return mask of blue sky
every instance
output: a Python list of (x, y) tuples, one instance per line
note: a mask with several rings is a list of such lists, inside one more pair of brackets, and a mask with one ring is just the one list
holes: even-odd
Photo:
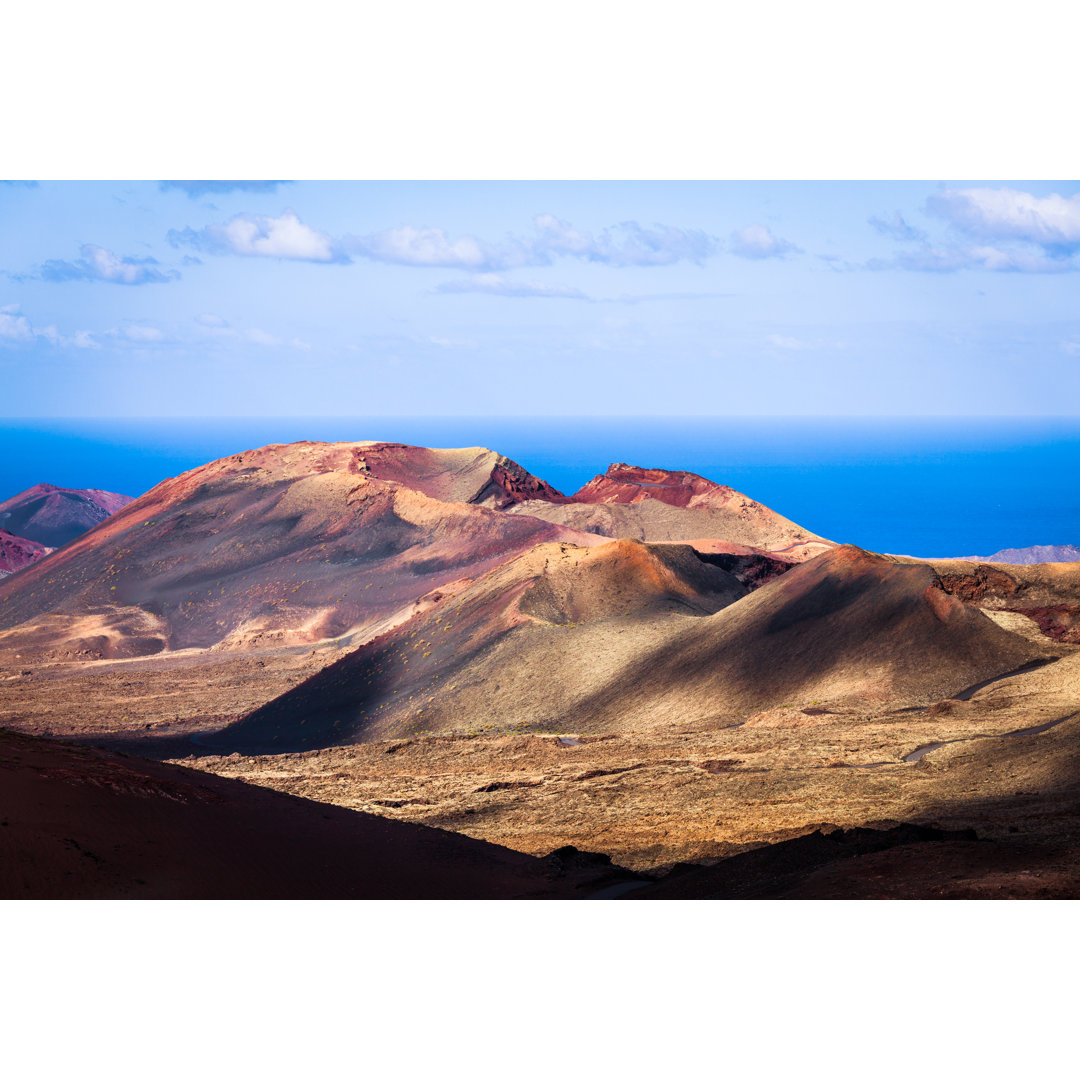
[(247, 182), (53, 182), (0, 184), (0, 370), (5, 392), (1, 416), (267, 415), (822, 415), (1075, 415), (1080, 397), (1080, 184), (965, 181), (938, 182)]

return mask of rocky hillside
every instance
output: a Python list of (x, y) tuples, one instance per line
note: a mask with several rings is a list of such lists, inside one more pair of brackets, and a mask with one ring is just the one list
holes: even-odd
[(42, 558), (53, 549), (39, 543), (12, 534), (4, 529), (0, 529), (0, 577), (8, 576)]
[(68, 489), (45, 483), (40, 483), (0, 503), (0, 527), (16, 535), (50, 547), (60, 547), (89, 530), (133, 501), (130, 496), (94, 489)]

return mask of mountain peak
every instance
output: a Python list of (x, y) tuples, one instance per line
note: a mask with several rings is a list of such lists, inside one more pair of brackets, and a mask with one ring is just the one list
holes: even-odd
[(734, 498), (752, 502), (729, 487), (714, 482), (692, 472), (641, 467), (620, 462), (611, 464), (605, 473), (594, 477), (572, 497), (573, 502), (590, 503), (632, 503), (647, 499), (655, 499), (676, 507), (687, 507), (694, 501), (702, 501), (703, 497), (715, 505), (722, 505)]
[(39, 483), (0, 503), (0, 526), (16, 535), (49, 547), (59, 547), (92, 528), (134, 500), (131, 497), (98, 489), (69, 489), (46, 483)]

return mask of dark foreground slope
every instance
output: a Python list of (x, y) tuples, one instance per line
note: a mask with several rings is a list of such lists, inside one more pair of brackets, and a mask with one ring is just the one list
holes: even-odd
[(96, 489), (67, 489), (42, 482), (0, 503), (0, 526), (17, 535), (49, 547), (60, 547), (86, 532), (133, 501), (132, 497)]
[(0, 731), (0, 899), (101, 898), (129, 899), (388, 899), (580, 897), (628, 876), (602, 863), (577, 867), (546, 861), (457, 834), (365, 814), (182, 768)]
[(804, 899), (1077, 899), (1080, 895), (1080, 869), (1075, 844), (1040, 845), (1021, 838), (980, 838), (975, 829), (948, 829), (907, 823), (887, 829), (824, 829), (725, 858), (707, 867), (680, 865), (654, 885), (625, 885), (618, 898), (647, 900)]
[[(780, 705), (865, 708), (926, 706), (1057, 654), (1050, 639), (1032, 640), (1001, 628), (983, 613), (943, 590), (939, 577), (927, 565), (903, 564), (850, 547), (837, 548), (750, 593), (735, 578), (683, 548), (622, 542), (586, 550), (553, 545), (527, 555), (310, 678), (305, 683), (207, 741), (237, 750), (301, 748), (451, 730), (623, 731), (669, 723), (729, 722)], [(658, 554), (683, 555), (679, 576), (661, 563)]]

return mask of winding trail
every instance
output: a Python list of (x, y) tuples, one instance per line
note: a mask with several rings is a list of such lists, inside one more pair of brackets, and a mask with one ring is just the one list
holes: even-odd
[(951, 700), (959, 700), (964, 701), (969, 700), (980, 690), (997, 682), (1036, 670), (1058, 661), (1062, 657), (1044, 657), (1029, 662), (1011, 671), (988, 679), (968, 687), (952, 696)]
[(1075, 712), (1061, 718), (1030, 727), (1024, 728), (1009, 732), (994, 734), (980, 734), (954, 739), (924, 744), (903, 757), (901, 761), (905, 763), (917, 763), (927, 754), (935, 750), (950, 744), (974, 741), (982, 739), (1005, 738), (1010, 738), (1038, 734), (1055, 727), (1069, 720), (1080, 716), (1080, 712)]

